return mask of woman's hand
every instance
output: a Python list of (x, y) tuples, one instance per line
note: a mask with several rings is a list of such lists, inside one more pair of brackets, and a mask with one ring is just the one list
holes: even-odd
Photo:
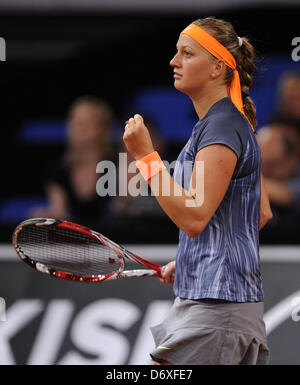
[(158, 279), (163, 283), (174, 283), (175, 269), (175, 261), (171, 261), (173, 262), (169, 262), (167, 265), (163, 266), (162, 272), (161, 274), (161, 278)]
[(144, 123), (143, 119), (141, 115), (136, 114), (133, 118), (131, 118), (126, 122), (125, 131), (123, 136), (123, 140), (129, 153), (137, 160), (142, 158), (150, 153), (154, 151), (152, 141), (148, 130)]

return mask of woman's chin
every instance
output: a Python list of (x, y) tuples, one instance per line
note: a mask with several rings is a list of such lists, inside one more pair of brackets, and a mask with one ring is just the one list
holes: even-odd
[(175, 80), (174, 85), (175, 88), (179, 91), (186, 94), (188, 93), (186, 87), (184, 87), (184, 85), (179, 82)]

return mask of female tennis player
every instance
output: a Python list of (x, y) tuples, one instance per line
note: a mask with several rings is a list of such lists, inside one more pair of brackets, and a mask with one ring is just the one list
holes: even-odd
[[(199, 120), (194, 127), (190, 138), (178, 157), (173, 178), (169, 174), (152, 144), (150, 136), (141, 116), (137, 114), (130, 118), (126, 125), (123, 139), (129, 152), (134, 156), (141, 173), (148, 181), (160, 205), (180, 230), (175, 270), (175, 261), (166, 265), (162, 280), (170, 283), (175, 272), (174, 292), (177, 297), (164, 323), (151, 328), (157, 348), (150, 354), (156, 364), (265, 364), (269, 361), (263, 313), (263, 292), (260, 268), (259, 245), (259, 230), (273, 217), (261, 175), (261, 153), (255, 137), (256, 109), (248, 94), (252, 81), (254, 50), (247, 38), (239, 38), (230, 22), (212, 18), (196, 20), (181, 32), (177, 45), (177, 52), (170, 63), (174, 70), (174, 85), (176, 89), (188, 95), (192, 101)], [(197, 176), (197, 164), (204, 164), (203, 177)], [(166, 184), (170, 184), (170, 194), (162, 194)], [(186, 180), (190, 181), (188, 187), (183, 184)]]

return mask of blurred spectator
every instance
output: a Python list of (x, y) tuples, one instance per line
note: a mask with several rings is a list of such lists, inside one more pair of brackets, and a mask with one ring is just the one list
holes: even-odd
[[(266, 229), (278, 229), (275, 241), (279, 241), (278, 236), (282, 242), (296, 236), (295, 242), (300, 241), (297, 229), (299, 228), (300, 222), (300, 131), (297, 121), (289, 119), (282, 115), (278, 115), (273, 117), (269, 124), (263, 127), (259, 130), (257, 139), (261, 148), (262, 158), (262, 171), (267, 192), (268, 192), (273, 213), (273, 218), (266, 227)], [(294, 233), (290, 229), (295, 229)]]
[(46, 191), (49, 201), (49, 208), (45, 210), (43, 209), (38, 209), (31, 213), (31, 216), (40, 217), (52, 217), (57, 218), (70, 219), (91, 227), (96, 226), (100, 221), (108, 215), (108, 203), (109, 197), (99, 197), (96, 192), (96, 183), (99, 176), (96, 172), (96, 166), (99, 161), (104, 160), (111, 159), (113, 155), (112, 150), (112, 145), (110, 139), (110, 129), (113, 118), (113, 114), (109, 105), (102, 100), (88, 96), (77, 99), (71, 106), (68, 114), (67, 129), (67, 147), (64, 156), (56, 164), (51, 167), (47, 176), (46, 187)]
[(300, 70), (289, 71), (284, 74), (281, 78), (279, 84), (278, 90), (278, 94), (279, 100), (278, 110), (290, 118), (299, 119), (300, 121)]

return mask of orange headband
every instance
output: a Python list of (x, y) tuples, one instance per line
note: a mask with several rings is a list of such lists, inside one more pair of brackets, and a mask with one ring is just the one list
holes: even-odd
[(224, 59), (227, 66), (231, 68), (234, 72), (234, 77), (228, 89), (230, 98), (237, 108), (246, 118), (251, 126), (253, 131), (255, 132), (255, 130), (244, 113), (241, 89), (240, 79), (235, 60), (231, 53), (220, 43), (212, 36), (200, 27), (194, 24), (190, 24), (189, 26), (184, 29), (181, 33), (186, 34), (191, 37), (200, 44), (204, 48), (214, 56), (219, 59)]

